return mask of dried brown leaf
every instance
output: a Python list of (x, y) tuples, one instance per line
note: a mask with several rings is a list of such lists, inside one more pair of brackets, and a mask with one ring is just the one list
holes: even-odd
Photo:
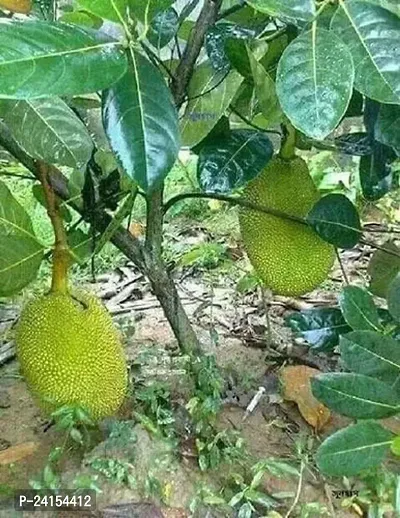
[(317, 430), (321, 430), (326, 425), (330, 418), (330, 411), (312, 395), (310, 379), (321, 372), (318, 370), (307, 366), (301, 365), (299, 366), (289, 366), (282, 369), (280, 375), (283, 388), (283, 393), (282, 395), (285, 400), (294, 401), (298, 406), (300, 413), (307, 422)]

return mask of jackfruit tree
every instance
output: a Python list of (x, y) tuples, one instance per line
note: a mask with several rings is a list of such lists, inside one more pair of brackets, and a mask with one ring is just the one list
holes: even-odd
[[(315, 348), (335, 348), (340, 336), (357, 329), (387, 333), (396, 341), (399, 300), (398, 276), (400, 251), (393, 240), (383, 244), (379, 234), (374, 242), (366, 234), (359, 212), (384, 199), (398, 187), (398, 158), (400, 154), (400, 9), (397, 0), (177, 0), (79, 0), (72, 5), (45, 0), (0, 0), (0, 145), (6, 154), (23, 165), (47, 209), (54, 228), (53, 281), (49, 292), (28, 304), (21, 314), (16, 337), (20, 360), (27, 382), (45, 407), (80, 401), (99, 417), (115, 411), (124, 399), (126, 372), (121, 341), (108, 315), (97, 300), (68, 284), (68, 268), (82, 242), (93, 241), (92, 257), (108, 239), (127, 256), (148, 279), (184, 353), (199, 354), (202, 347), (184, 310), (163, 255), (163, 224), (168, 210), (183, 199), (210, 198), (238, 206), (238, 217), (244, 248), (259, 279), (272, 294), (295, 297), (311, 291), (325, 281), (341, 249), (350, 249), (360, 242), (377, 249), (372, 270), (381, 272), (379, 279), (371, 279), (370, 291), (380, 297), (389, 296), (395, 310), (385, 315), (385, 324), (365, 327), (371, 304), (364, 293), (344, 292), (341, 308), (323, 308), (291, 320), (291, 327), (315, 340)], [(30, 217), (4, 182), (0, 182), (0, 298), (18, 294), (35, 279), (48, 249), (35, 234)], [(329, 193), (320, 192), (304, 158), (329, 149), (358, 163), (358, 199), (351, 198), (338, 180)], [(183, 148), (197, 156), (198, 190), (164, 198), (164, 182)], [(379, 424), (349, 430), (351, 444), (379, 454), (393, 446), (393, 440)], [(351, 382), (325, 379), (314, 390), (329, 406), (334, 391), (348, 393), (348, 384), (357, 384), (357, 377), (370, 374), (353, 368)], [(139, 197), (146, 200), (147, 216), (145, 237), (135, 236), (122, 225), (134, 209)], [(391, 407), (390, 416), (399, 411), (399, 399), (384, 394), (363, 418), (380, 418), (378, 406)], [(340, 458), (348, 437), (325, 448), (324, 469), (339, 474), (327, 457)], [(83, 388), (101, 377), (103, 384), (96, 399)], [(399, 352), (392, 345), (387, 362), (400, 370)], [(356, 338), (353, 343), (375, 343), (370, 336)], [(90, 225), (90, 235), (77, 228), (80, 221)], [(72, 212), (79, 214), (78, 223), (67, 225)], [(358, 131), (348, 132), (351, 121), (357, 121)], [(346, 408), (345, 414), (358, 419), (357, 413)], [(379, 383), (393, 381), (393, 372)], [(62, 320), (69, 331), (63, 334)]]

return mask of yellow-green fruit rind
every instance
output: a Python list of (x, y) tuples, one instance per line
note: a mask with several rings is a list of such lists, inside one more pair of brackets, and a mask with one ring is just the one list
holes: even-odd
[(77, 291), (71, 296), (59, 293), (50, 293), (32, 301), (23, 310), (17, 327), (16, 338), (17, 353), (24, 376), (30, 389), (40, 406), (48, 413), (64, 405), (79, 406), (87, 410), (94, 420), (114, 413), (121, 405), (125, 397), (127, 388), (127, 368), (120, 337), (107, 310), (96, 297), (86, 292)]
[[(302, 224), (243, 207), (240, 211), (240, 228), (246, 251), (252, 265), (264, 284), (276, 294), (288, 296), (298, 296), (311, 291), (325, 280), (333, 264), (335, 256), (334, 248), (323, 240), (310, 228)], [(244, 198), (250, 202), (287, 213), (294, 216), (305, 217), (320, 197), (309, 173), (306, 162), (298, 157), (289, 161), (275, 156), (260, 175), (247, 185), (244, 192)]]

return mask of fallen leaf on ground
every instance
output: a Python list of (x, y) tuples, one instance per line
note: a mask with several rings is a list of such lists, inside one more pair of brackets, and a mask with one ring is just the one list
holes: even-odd
[(38, 448), (38, 443), (34, 442), (25, 442), (9, 448), (0, 452), (0, 465), (5, 465), (17, 462), (24, 459), (24, 458), (33, 454)]
[(296, 402), (301, 414), (306, 421), (317, 430), (321, 430), (326, 425), (330, 418), (330, 411), (312, 395), (310, 379), (320, 373), (320, 370), (302, 365), (299, 366), (289, 366), (282, 369), (280, 375), (281, 383), (282, 381), (283, 391), (282, 395), (285, 400)]

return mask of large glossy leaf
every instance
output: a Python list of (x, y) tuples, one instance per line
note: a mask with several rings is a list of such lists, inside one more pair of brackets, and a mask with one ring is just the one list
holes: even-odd
[(381, 143), (392, 147), (396, 153), (400, 158), (400, 106), (386, 105), (381, 105), (375, 128), (375, 138)]
[(256, 58), (249, 48), (248, 51), (248, 57), (253, 78), (256, 97), (264, 117), (270, 126), (271, 125), (280, 122), (283, 116), (277, 95), (275, 83), (262, 64), (258, 62)]
[(323, 197), (316, 203), (307, 216), (307, 221), (320, 236), (324, 240), (340, 248), (351, 248), (355, 246), (361, 237), (362, 233), (360, 219), (357, 210), (350, 200), (343, 194), (332, 193)]
[(1, 235), (0, 240), (0, 297), (6, 297), (17, 293), (35, 279), (42, 261), (44, 253), (44, 249), (36, 240), (25, 236), (5, 235)]
[(388, 309), (392, 317), (398, 322), (400, 322), (400, 273), (394, 279), (390, 285), (388, 292)]
[(306, 310), (300, 312), (292, 313), (285, 319), (285, 323), (299, 336), (305, 339), (310, 345), (312, 349), (320, 351), (332, 351), (339, 343), (339, 336), (343, 334), (348, 333), (351, 329), (344, 319), (340, 309), (336, 308), (318, 308), (314, 309)]
[(372, 331), (354, 331), (345, 335), (340, 338), (340, 346), (341, 358), (348, 369), (354, 372), (379, 379), (392, 384), (400, 379), (400, 343), (392, 338)]
[(225, 112), (241, 84), (243, 78), (237, 71), (233, 70), (226, 75), (215, 71), (208, 61), (200, 65), (195, 71), (189, 86), (189, 100), (183, 117), (180, 124), (182, 141), (183, 145), (193, 147), (203, 139), (211, 130)]
[(345, 286), (339, 296), (339, 304), (344, 317), (349, 326), (356, 330), (365, 330), (380, 331), (382, 328), (378, 312), (371, 295), (363, 288), (356, 286)]
[(338, 431), (325, 440), (317, 451), (316, 458), (316, 462), (320, 470), (327, 475), (334, 476), (351, 476), (356, 475), (364, 470), (373, 468), (379, 466), (388, 452), (394, 437), (392, 433), (373, 421), (361, 422)]
[(74, 95), (102, 90), (118, 80), (124, 73), (127, 67), (127, 60), (121, 44), (89, 29), (61, 23), (38, 21), (0, 21), (0, 98), (28, 99), (64, 95)]
[(169, 90), (159, 70), (143, 56), (135, 51), (131, 51), (129, 70), (119, 82), (103, 93), (102, 113), (104, 127), (112, 149), (125, 172), (133, 179), (146, 191), (153, 188), (163, 180), (173, 166), (179, 151), (178, 116)]
[(334, 411), (346, 416), (358, 419), (378, 419), (392, 416), (400, 412), (400, 394), (393, 390), (391, 386), (379, 380), (359, 374), (347, 373), (331, 373), (318, 375), (311, 380), (313, 395), (329, 408)]
[(345, 113), (351, 99), (354, 77), (354, 67), (351, 54), (346, 45), (332, 32), (318, 27), (315, 23), (312, 29), (295, 39), (285, 50), (279, 62), (276, 81), (277, 93), (283, 110), (294, 126), (310, 137), (322, 140), (337, 126)]
[(226, 135), (222, 136), (211, 143), (206, 144), (201, 150), (199, 157), (197, 169), (197, 175), (201, 188), (205, 191), (209, 191), (226, 193), (243, 185), (258, 175), (273, 156), (273, 146), (266, 134), (258, 131), (248, 130), (235, 130)]
[(296, 20), (309, 21), (315, 16), (315, 8), (313, 0), (285, 0), (284, 2), (281, 0), (248, 0), (248, 3), (255, 9), (275, 17), (291, 18)]
[(384, 103), (395, 104), (400, 104), (400, 61), (399, 56), (400, 34), (400, 20), (392, 13), (378, 6), (355, 0), (345, 2), (341, 0), (339, 8), (332, 21), (332, 28), (350, 48), (356, 69), (355, 82), (356, 88), (366, 96)]
[(13, 136), (20, 146), (32, 157), (50, 163), (77, 168), (84, 166), (90, 158), (93, 147), (91, 138), (85, 126), (70, 108), (60, 98), (46, 98), (48, 99), (17, 100), (0, 100), (0, 114), (11, 131)]
[(85, 10), (101, 18), (112, 21), (118, 23), (124, 22), (126, 18), (127, 8), (128, 4), (127, 0), (78, 0), (77, 4), (80, 8)]
[[(368, 266), (368, 273), (370, 277), (370, 281), (369, 290), (375, 295), (384, 298), (386, 298), (390, 284), (400, 271), (400, 249), (391, 239), (382, 245), (383, 250), (376, 250), (373, 254)], [(385, 252), (386, 249), (389, 252)]]

